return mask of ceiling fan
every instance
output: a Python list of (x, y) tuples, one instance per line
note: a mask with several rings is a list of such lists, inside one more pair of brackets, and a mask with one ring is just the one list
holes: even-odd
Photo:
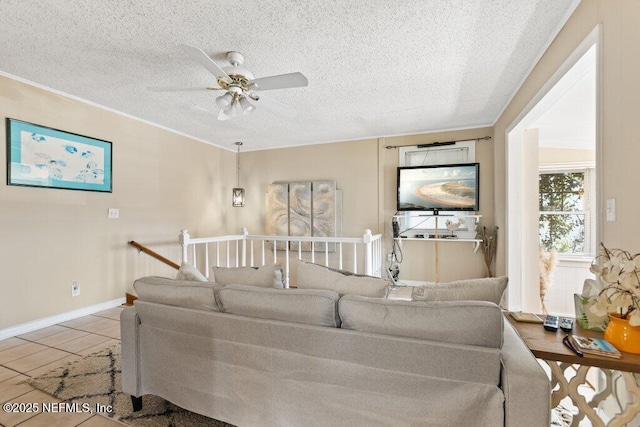
[(303, 87), (308, 85), (308, 80), (302, 73), (298, 72), (272, 76), (255, 79), (250, 71), (241, 67), (244, 61), (244, 57), (240, 52), (230, 51), (225, 55), (231, 66), (221, 68), (205, 53), (201, 49), (187, 45), (178, 45), (189, 57), (202, 65), (217, 78), (217, 87), (180, 88), (176, 87), (148, 87), (152, 91), (163, 92), (186, 91), (223, 91), (224, 93), (216, 98), (216, 103), (219, 108), (218, 120), (226, 120), (253, 112), (258, 105), (263, 105), (287, 116), (292, 116), (296, 113), (289, 107), (275, 100), (258, 93), (264, 91), (288, 88)]

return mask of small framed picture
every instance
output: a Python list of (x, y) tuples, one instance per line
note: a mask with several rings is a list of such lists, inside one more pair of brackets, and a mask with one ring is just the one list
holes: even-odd
[(6, 118), (7, 148), (7, 185), (105, 192), (112, 192), (112, 146), (111, 142), (80, 135), (13, 119)]

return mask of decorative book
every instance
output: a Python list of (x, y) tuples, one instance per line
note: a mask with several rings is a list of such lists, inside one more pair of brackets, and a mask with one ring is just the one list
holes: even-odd
[(577, 335), (571, 335), (571, 339), (576, 348), (583, 352), (585, 354), (589, 354), (602, 356), (616, 358), (620, 358), (621, 354), (611, 343), (604, 339), (586, 337)]
[(542, 319), (537, 315), (533, 313), (519, 312), (510, 312), (510, 314), (516, 321), (520, 322), (533, 323), (537, 323), (541, 324), (543, 323), (543, 319)]

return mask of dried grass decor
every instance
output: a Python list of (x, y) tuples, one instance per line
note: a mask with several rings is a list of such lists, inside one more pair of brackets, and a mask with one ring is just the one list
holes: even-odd
[(544, 247), (540, 246), (539, 250), (540, 268), (539, 277), (540, 297), (543, 314), (548, 314), (545, 300), (547, 293), (551, 287), (553, 282), (553, 272), (557, 263), (557, 253), (555, 249), (551, 249), (550, 251), (546, 251)]
[(480, 231), (481, 247), (483, 254), (488, 276), (490, 277), (494, 277), (493, 265), (495, 258), (497, 250), (497, 234), (500, 227), (489, 227), (483, 226)]

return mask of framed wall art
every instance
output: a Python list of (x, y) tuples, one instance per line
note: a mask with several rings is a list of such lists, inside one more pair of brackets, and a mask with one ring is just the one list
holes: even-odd
[(112, 146), (111, 142), (80, 135), (13, 119), (6, 118), (7, 147), (7, 185), (91, 191), (112, 192)]
[[(306, 237), (331, 237), (340, 236), (342, 232), (342, 191), (337, 189), (335, 181), (306, 181), (302, 182), (274, 182), (267, 187), (266, 202), (265, 230), (268, 235)], [(319, 242), (314, 245), (314, 251), (325, 251), (325, 243)], [(303, 241), (301, 251), (311, 251), (311, 244)], [(285, 249), (285, 242), (277, 242), (276, 249), (281, 250)], [(290, 250), (298, 250), (298, 242), (291, 242)], [(334, 244), (329, 244), (329, 252), (335, 251)]]

